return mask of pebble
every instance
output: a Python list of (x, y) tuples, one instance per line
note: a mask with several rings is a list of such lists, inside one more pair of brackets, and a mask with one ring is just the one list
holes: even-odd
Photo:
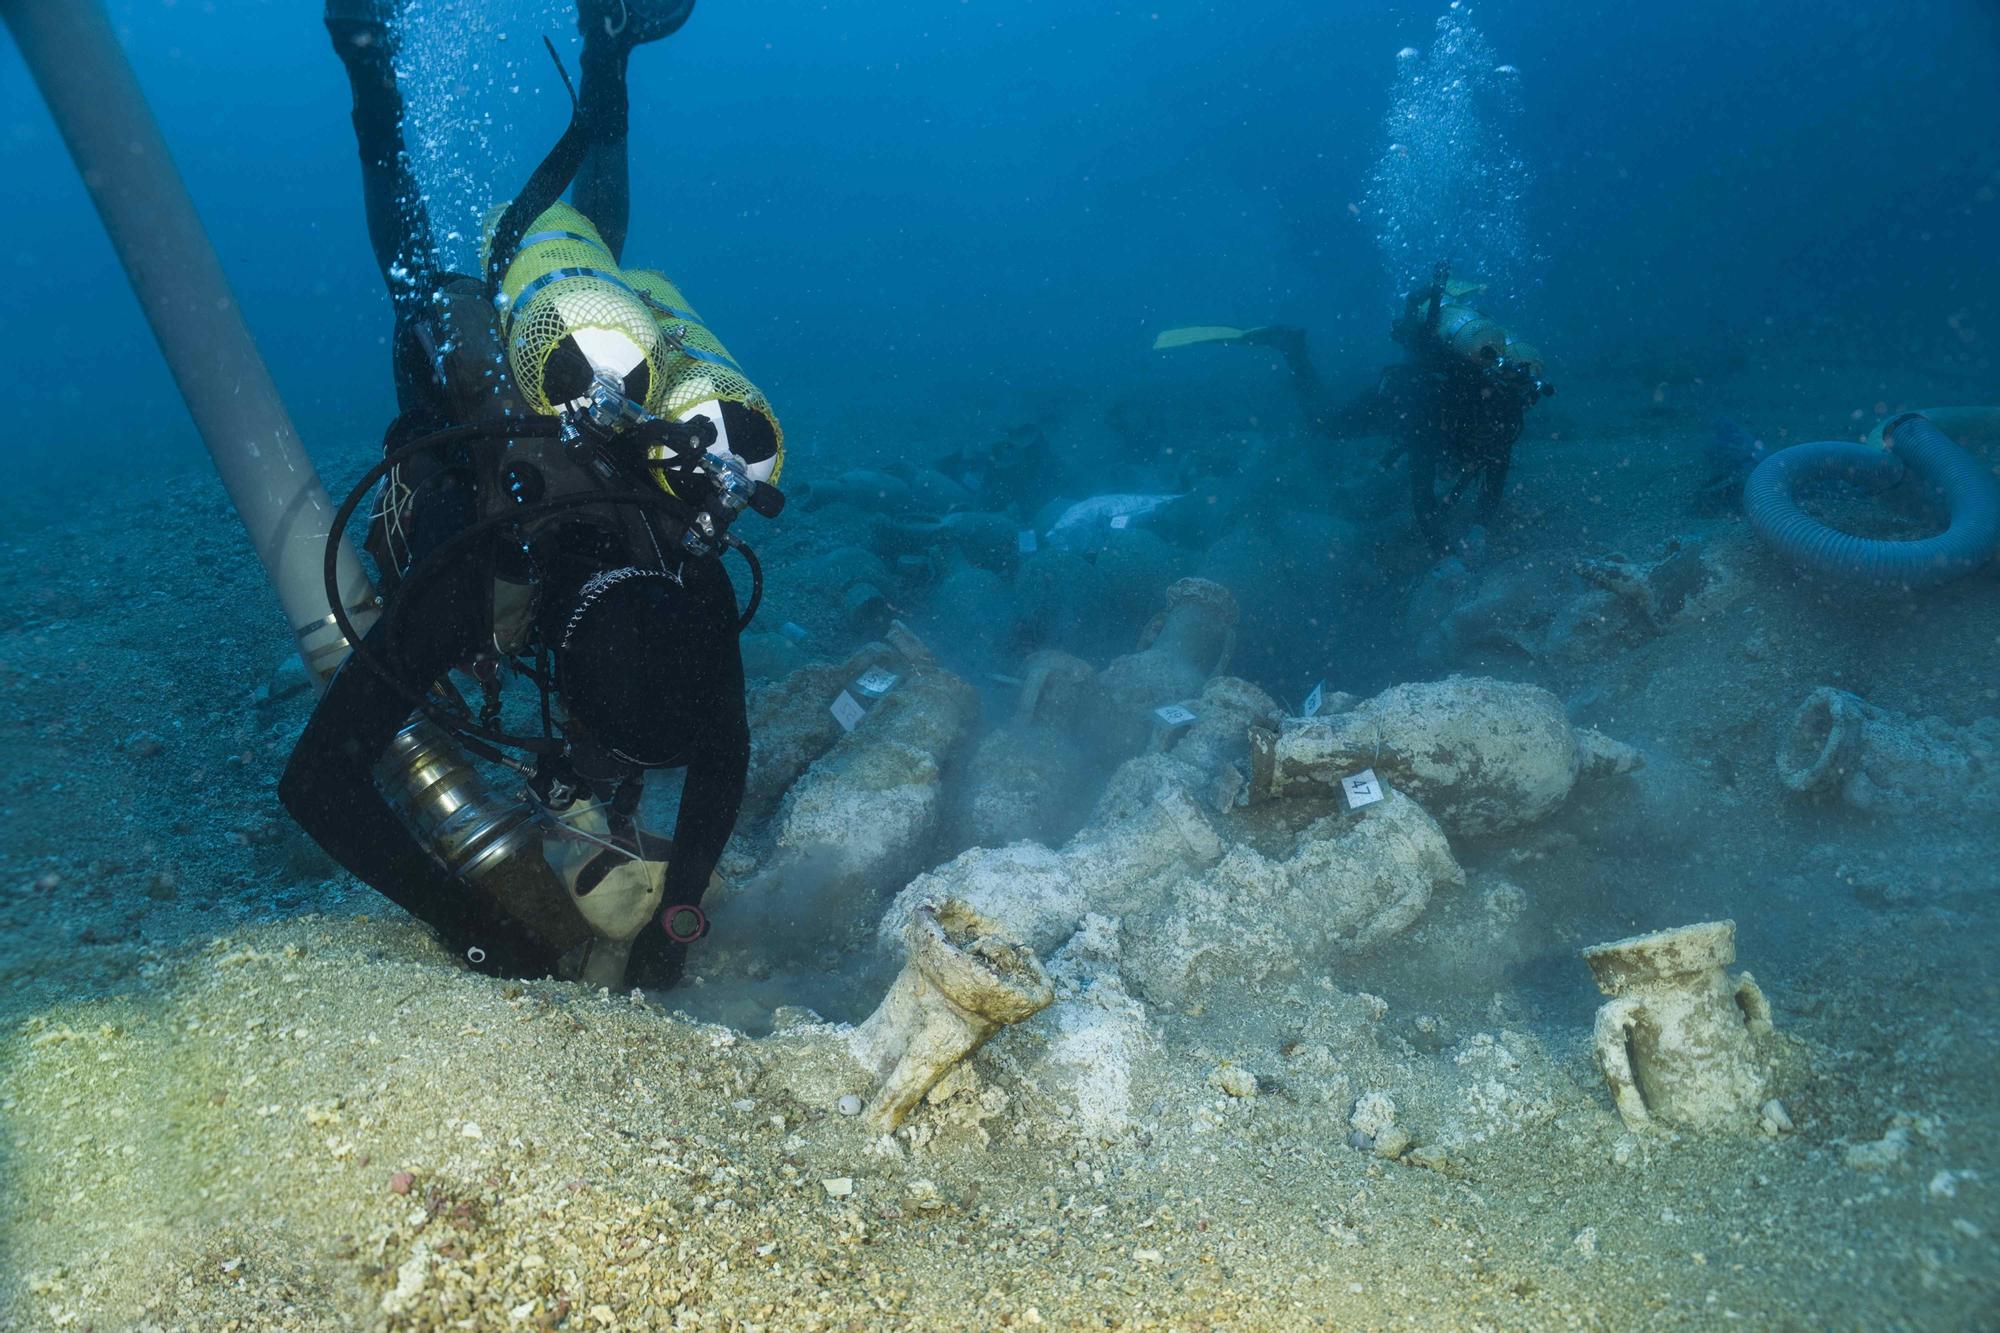
[(1380, 1157), (1392, 1160), (1399, 1158), (1410, 1149), (1414, 1141), (1412, 1136), (1400, 1126), (1392, 1124), (1385, 1127), (1374, 1137), (1373, 1150)]
[(1906, 1129), (1896, 1127), (1891, 1129), (1879, 1140), (1849, 1145), (1843, 1152), (1843, 1162), (1851, 1169), (1866, 1171), (1886, 1171), (1901, 1164), (1909, 1150), (1909, 1137)]
[(854, 1191), (854, 1183), (851, 1177), (823, 1179), (820, 1183), (829, 1197), (836, 1198), (844, 1198), (852, 1195)]
[(279, 701), (302, 694), (311, 688), (312, 681), (303, 664), (297, 657), (288, 655), (273, 670), (267, 682), (262, 687), (267, 701)]
[(161, 754), (165, 748), (163, 741), (157, 734), (142, 730), (133, 732), (124, 738), (121, 745), (125, 752), (137, 758), (150, 758)]
[(1973, 1173), (1948, 1170), (1938, 1170), (1928, 1184), (1927, 1191), (1932, 1198), (1956, 1198), (1961, 1181), (1977, 1178)]
[(863, 1101), (858, 1095), (850, 1093), (840, 1097), (837, 1104), (838, 1111), (841, 1115), (850, 1117), (859, 1115), (863, 1108)]
[(407, 1195), (411, 1192), (414, 1182), (413, 1172), (405, 1171), (398, 1171), (391, 1174), (388, 1185), (390, 1192), (399, 1195)]
[(1248, 1099), (1256, 1097), (1258, 1090), (1256, 1076), (1251, 1071), (1235, 1065), (1221, 1064), (1209, 1074), (1208, 1082), (1231, 1097)]
[(1371, 1091), (1358, 1098), (1348, 1121), (1352, 1128), (1372, 1138), (1379, 1137), (1383, 1131), (1394, 1124), (1397, 1111), (1395, 1102), (1387, 1094), (1377, 1091)]
[(463, 1124), (459, 1131), (461, 1136), (470, 1139), (479, 1139), (483, 1137), (483, 1131), (477, 1123), (468, 1121)]

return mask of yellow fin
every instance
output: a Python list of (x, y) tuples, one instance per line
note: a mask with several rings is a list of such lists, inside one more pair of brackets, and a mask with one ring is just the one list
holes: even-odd
[(1245, 331), (1237, 328), (1222, 326), (1188, 326), (1164, 331), (1158, 334), (1153, 345), (1153, 351), (1209, 342), (1230, 342), (1242, 340)]

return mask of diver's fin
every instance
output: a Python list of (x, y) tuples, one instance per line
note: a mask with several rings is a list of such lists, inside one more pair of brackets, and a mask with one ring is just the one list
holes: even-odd
[(1188, 326), (1166, 330), (1158, 334), (1153, 345), (1153, 350), (1162, 350), (1201, 343), (1218, 342), (1234, 342), (1244, 340), (1248, 331), (1226, 326)]
[(1249, 344), (1277, 348), (1289, 357), (1303, 351), (1305, 343), (1305, 331), (1297, 326), (1280, 324), (1258, 327), (1242, 331), (1240, 341)]
[(676, 31), (687, 21), (696, 0), (578, 0), (579, 30), (589, 39), (603, 38), (627, 48), (663, 39)]

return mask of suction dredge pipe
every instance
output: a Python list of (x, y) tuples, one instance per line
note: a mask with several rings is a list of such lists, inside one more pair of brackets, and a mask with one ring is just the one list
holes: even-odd
[[(1935, 587), (1978, 570), (2000, 552), (2000, 487), (1990, 470), (1952, 439), (2000, 439), (2000, 407), (1934, 408), (1893, 418), (1877, 426), (1866, 443), (1819, 441), (1777, 451), (1760, 463), (1744, 485), (1745, 513), (1762, 538), (1789, 561), (1810, 572), (1853, 585), (1913, 589)], [(1800, 482), (1837, 477), (1880, 491), (1895, 485), (1908, 475), (1937, 498), (1950, 516), (1944, 532), (1915, 541), (1869, 539), (1839, 531), (1804, 512), (1793, 495)]]
[[(0, 11), (46, 100), (192, 416), (293, 628), (297, 648), (316, 686), (323, 688), (351, 650), (328, 605), (323, 563), (335, 512), (279, 396), (132, 70), (97, 0), (0, 0)], [(443, 731), (420, 717), (399, 735), (380, 774), (390, 792), (451, 868), (485, 883), (520, 849), (540, 846), (524, 807), (492, 795)], [(334, 579), (351, 622), (363, 634), (378, 615), (378, 599), (349, 542), (340, 540)]]
[[(101, 5), (92, 0), (0, 0), (0, 8), (92, 198), (166, 361), (293, 628), (299, 652), (315, 682), (322, 687), (349, 649), (331, 617), (319, 570), (333, 509), (260, 356), (194, 206)], [(358, 627), (373, 621), (377, 601), (350, 546), (342, 552), (339, 587)]]

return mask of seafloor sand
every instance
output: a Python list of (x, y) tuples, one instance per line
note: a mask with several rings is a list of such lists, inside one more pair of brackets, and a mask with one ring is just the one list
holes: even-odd
[[(1678, 761), (1679, 784), (1578, 800), (1542, 827), (1455, 847), (1474, 883), (1372, 958), (1191, 1013), (1149, 1012), (1151, 1041), (1131, 1065), (1130, 1129), (1107, 1137), (1084, 1128), (1032, 1022), (979, 1054), (974, 1074), (884, 1145), (829, 1105), (800, 1104), (781, 1090), (776, 1048), (633, 997), (467, 976), (394, 910), (342, 881), (284, 822), (270, 789), (307, 701), (253, 697), (284, 652), (281, 630), (215, 486), (200, 478), (167, 495), (115, 490), (101, 504), (16, 513), (0, 591), (1, 817), (0, 1323), (19, 1328), (995, 1327), (1978, 1328), (2000, 1320), (1993, 818), (1866, 820), (1786, 796), (1770, 771), (1779, 726), (1812, 685), (1838, 684), (1885, 706), (1967, 722), (2000, 709), (1987, 674), (1999, 628), (1990, 573), (1911, 609), (1848, 606), (1797, 591), (1729, 519), (1686, 516), (1694, 422), (1683, 416), (1523, 450), (1520, 549), (1644, 551), (1692, 530), (1741, 580), (1710, 614), (1582, 659), (1465, 664), (1550, 685), (1580, 718)], [(1574, 949), (1618, 934), (1726, 914), (1772, 1002), (1783, 1044), (1776, 1071), (1793, 1135), (1634, 1136), (1619, 1121), (1588, 1054), (1594, 991)], [(1389, 1093), (1419, 1150), (1395, 1163), (1350, 1145), (1349, 1110), (1370, 1091)], [(735, 1012), (779, 983), (713, 974), (666, 1000), (696, 1013)], [(1221, 1091), (1223, 1066), (1254, 1073), (1256, 1096)], [(1481, 896), (1501, 875), (1521, 899)]]

